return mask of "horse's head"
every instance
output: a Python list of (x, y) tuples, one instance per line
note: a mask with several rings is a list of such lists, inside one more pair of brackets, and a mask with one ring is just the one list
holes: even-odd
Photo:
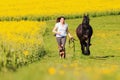
[(89, 24), (90, 18), (89, 20), (89, 15), (87, 14), (88, 15), (84, 15), (83, 18), (82, 24)]

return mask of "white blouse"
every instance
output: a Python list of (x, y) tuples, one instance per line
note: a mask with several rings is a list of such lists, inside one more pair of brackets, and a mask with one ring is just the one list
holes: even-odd
[(59, 22), (60, 23), (56, 23), (55, 26), (57, 28), (57, 32), (60, 32), (60, 34), (56, 34), (56, 37), (62, 37), (67, 36), (67, 32), (68, 24), (64, 23), (66, 24), (62, 24)]

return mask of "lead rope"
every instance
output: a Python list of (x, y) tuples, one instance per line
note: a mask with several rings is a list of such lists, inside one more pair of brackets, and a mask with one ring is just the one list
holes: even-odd
[[(75, 39), (74, 38), (70, 38), (69, 41), (69, 47), (72, 48), (73, 48), (74, 54), (75, 52)], [(71, 45), (72, 42), (72, 46)]]

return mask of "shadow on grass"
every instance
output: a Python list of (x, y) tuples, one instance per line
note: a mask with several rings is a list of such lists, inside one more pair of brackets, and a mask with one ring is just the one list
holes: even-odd
[(109, 58), (120, 57), (120, 56), (110, 55), (106, 55), (108, 56), (90, 56), (90, 59), (103, 60), (105, 60)]

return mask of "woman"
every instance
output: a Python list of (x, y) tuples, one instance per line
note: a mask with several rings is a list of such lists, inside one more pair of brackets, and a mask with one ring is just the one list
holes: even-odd
[(58, 43), (59, 53), (62, 59), (63, 56), (65, 59), (65, 46), (67, 33), (69, 37), (72, 38), (72, 37), (69, 32), (68, 29), (68, 24), (65, 23), (65, 18), (64, 17), (61, 17), (57, 18), (57, 22), (56, 20), (57, 24), (56, 22), (54, 29), (53, 27), (53, 31), (56, 35), (55, 34), (57, 42)]

